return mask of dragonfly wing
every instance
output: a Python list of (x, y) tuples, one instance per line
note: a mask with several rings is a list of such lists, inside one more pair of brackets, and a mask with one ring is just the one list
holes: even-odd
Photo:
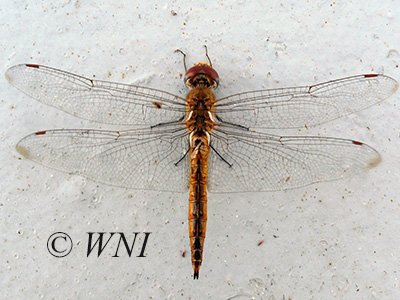
[(378, 152), (369, 146), (359, 142), (344, 139), (317, 137), (280, 137), (262, 133), (224, 128), (224, 131), (218, 129), (213, 132), (211, 139), (212, 148), (209, 161), (208, 189), (212, 192), (237, 192), (285, 190), (305, 186), (317, 182), (333, 180), (353, 175), (378, 164), (381, 158)]
[(163, 91), (144, 87), (90, 79), (77, 75), (53, 68), (39, 65), (22, 64), (11, 67), (7, 70), (5, 76), (10, 83), (23, 92), (35, 99), (48, 105), (55, 107), (80, 118), (107, 124), (132, 125), (153, 125), (177, 120), (183, 116), (185, 111), (185, 99)]
[(236, 94), (217, 101), (217, 115), (221, 120), (246, 127), (260, 127), (273, 129), (288, 128), (297, 128), (321, 124), (348, 114), (362, 110), (387, 98), (397, 90), (399, 84), (393, 79), (384, 75), (369, 74), (371, 75), (360, 75), (336, 80), (311, 86), (263, 90)]
[(124, 131), (119, 132), (98, 130), (53, 130), (38, 132), (27, 136), (18, 143), (17, 149), (23, 156), (55, 169), (84, 176), (92, 180), (112, 185), (129, 188), (165, 191), (185, 192), (189, 185), (189, 167), (188, 160), (185, 156), (188, 148), (188, 141), (186, 129), (176, 126), (175, 130), (148, 129)]

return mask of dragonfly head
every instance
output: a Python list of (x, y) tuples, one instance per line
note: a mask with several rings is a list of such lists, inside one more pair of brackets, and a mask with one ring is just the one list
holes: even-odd
[(202, 86), (213, 90), (218, 87), (219, 81), (219, 77), (218, 73), (214, 70), (210, 64), (205, 62), (198, 62), (186, 72), (184, 79), (186, 86), (191, 89), (198, 86)]

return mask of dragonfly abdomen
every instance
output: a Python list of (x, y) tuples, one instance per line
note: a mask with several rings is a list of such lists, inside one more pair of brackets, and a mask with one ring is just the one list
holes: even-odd
[(209, 152), (210, 148), (207, 134), (201, 131), (200, 132), (196, 132), (191, 135), (190, 163), (191, 165), (190, 183), (189, 208), (188, 218), (189, 220), (189, 233), (191, 248), (192, 265), (194, 272), (194, 279), (198, 279), (200, 266), (201, 266), (203, 254), (204, 241), (206, 234), (207, 212), (207, 194), (206, 190), (207, 182), (207, 171)]

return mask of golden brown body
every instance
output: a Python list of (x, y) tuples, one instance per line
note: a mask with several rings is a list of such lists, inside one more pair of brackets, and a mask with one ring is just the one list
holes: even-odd
[(214, 109), (215, 99), (214, 95), (210, 89), (203, 87), (196, 87), (190, 91), (187, 97), (187, 104), (186, 119), (185, 123), (190, 134), (190, 166), (191, 164), (190, 178), (189, 213), (188, 213), (192, 263), (194, 271), (194, 279), (198, 278), (200, 268), (202, 260), (205, 235), (206, 235), (207, 211), (207, 175), (208, 161), (210, 149), (210, 133), (215, 125), (213, 117), (215, 116)]

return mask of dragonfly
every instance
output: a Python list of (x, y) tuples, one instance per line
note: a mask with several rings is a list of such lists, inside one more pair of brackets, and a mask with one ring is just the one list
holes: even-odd
[(370, 146), (356, 140), (314, 136), (282, 136), (266, 133), (264, 129), (280, 129), (301, 128), (315, 126), (361, 110), (384, 100), (397, 90), (399, 84), (388, 76), (377, 74), (364, 74), (307, 86), (259, 90), (239, 93), (217, 99), (213, 91), (219, 86), (219, 76), (206, 52), (208, 62), (199, 62), (187, 70), (184, 52), (185, 75), (183, 80), (189, 91), (186, 98), (155, 88), (90, 79), (51, 67), (33, 64), (19, 64), (7, 70), (5, 76), (11, 84), (34, 99), (80, 118), (96, 122), (115, 125), (129, 125), (131, 129), (118, 131), (87, 129), (63, 129), (39, 131), (23, 138), (16, 146), (17, 151), (25, 157), (55, 169), (84, 176), (94, 181), (127, 188), (175, 192), (189, 192), (188, 220), (193, 278), (198, 280), (200, 267), (202, 263), (207, 221), (207, 191), (219, 193), (273, 191), (293, 189), (314, 183), (348, 177), (376, 166), (381, 160), (379, 153)]

